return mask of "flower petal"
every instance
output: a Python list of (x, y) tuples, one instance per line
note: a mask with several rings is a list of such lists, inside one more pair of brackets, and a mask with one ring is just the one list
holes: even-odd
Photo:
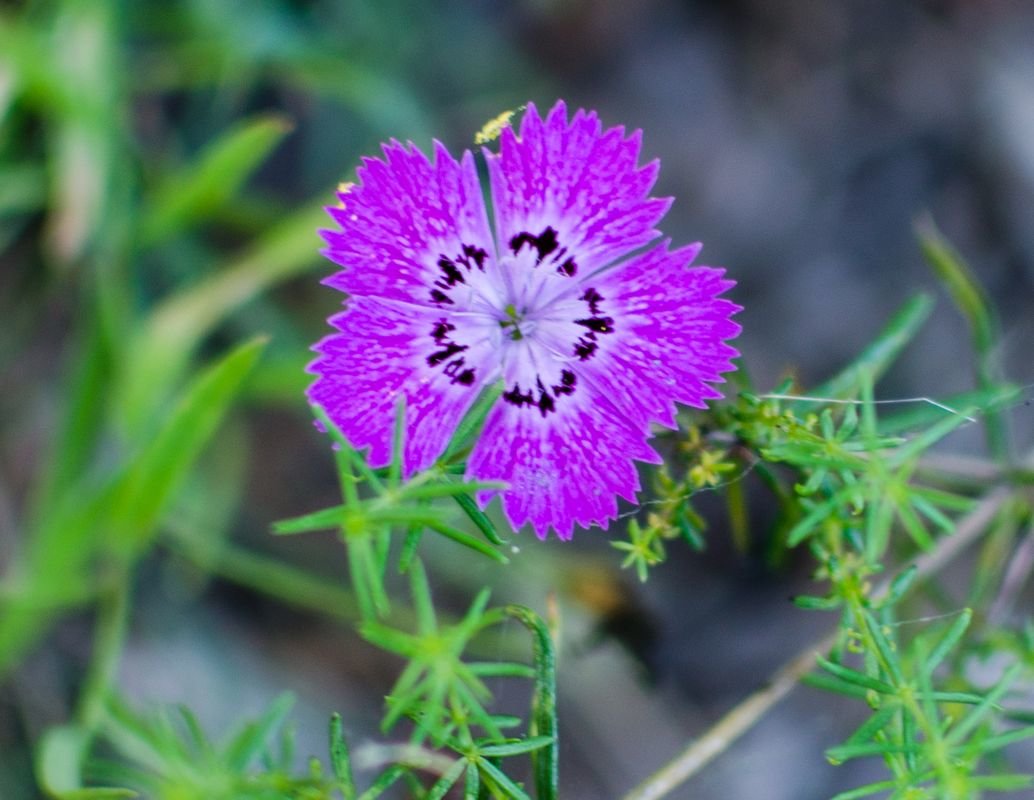
[(341, 229), (320, 231), (328, 244), (323, 254), (346, 269), (325, 279), (326, 284), (353, 295), (373, 295), (428, 305), (429, 292), (439, 273), (438, 260), (443, 256), (452, 257), (462, 252), (464, 245), (495, 253), (482, 193), (472, 154), (467, 150), (459, 163), (436, 141), (434, 164), (413, 144), (406, 146), (394, 141), (384, 147), (384, 159), (366, 158), (357, 172), (360, 183), (339, 194), (340, 204), (327, 210)]
[(327, 336), (313, 348), (321, 355), (307, 369), (318, 378), (307, 390), (308, 401), (322, 406), (331, 420), (357, 449), (369, 447), (369, 464), (377, 468), (391, 461), (393, 422), (399, 396), (406, 398), (404, 462), (405, 475), (428, 467), (442, 454), (461, 419), (479, 393), (487, 375), (465, 350), (465, 369), (471, 369), (472, 380), (466, 383), (458, 380), (462, 372), (440, 362), (429, 364), (440, 345), (432, 337), (436, 326), (440, 324), (440, 311), (378, 298), (353, 297), (347, 310), (330, 319), (339, 332)]
[[(571, 539), (574, 524), (587, 528), (594, 524), (604, 527), (617, 515), (617, 494), (633, 503), (640, 484), (632, 458), (657, 464), (661, 459), (647, 443), (645, 433), (629, 425), (604, 398), (584, 398), (580, 402), (558, 403), (555, 413), (541, 414), (534, 406), (516, 406), (501, 401), (489, 414), (481, 436), (468, 459), (467, 478), (474, 480), (502, 480), (509, 487), (499, 492), (505, 514), (515, 529), (529, 521), (539, 537), (545, 539), (551, 527), (561, 539)], [(496, 492), (484, 492), (478, 498), (484, 507)]]
[(711, 384), (724, 382), (721, 374), (735, 369), (731, 361), (739, 352), (725, 342), (737, 336), (742, 328), (730, 319), (741, 307), (719, 296), (735, 284), (724, 277), (724, 269), (688, 266), (699, 251), (699, 244), (669, 252), (668, 241), (587, 282), (600, 296), (599, 304), (614, 321), (612, 334), (597, 337), (594, 355), (572, 367), (580, 379), (602, 395), (608, 397), (626, 418), (645, 430), (652, 421), (675, 427), (674, 402), (704, 408), (706, 400), (722, 396)]
[(670, 206), (670, 199), (648, 198), (659, 168), (657, 160), (638, 168), (641, 135), (638, 131), (626, 138), (622, 126), (603, 131), (596, 113), (579, 110), (568, 124), (565, 104), (560, 100), (543, 121), (533, 104), (529, 104), (522, 121), (519, 137), (508, 127), (501, 134), (499, 155), (485, 151), (490, 176), (500, 254), (520, 235), (538, 236), (551, 227), (561, 248), (574, 257), (578, 274), (583, 275), (620, 258), (659, 236), (654, 227)]

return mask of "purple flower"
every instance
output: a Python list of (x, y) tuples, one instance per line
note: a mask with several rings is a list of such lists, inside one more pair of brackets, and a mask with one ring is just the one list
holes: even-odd
[[(404, 466), (407, 473), (430, 466), (443, 452), (462, 417), (483, 388), (501, 380), (505, 387), (467, 461), (468, 479), (505, 481), (500, 494), (506, 515), (516, 528), (529, 521), (541, 538), (553, 527), (562, 540), (571, 537), (574, 526), (606, 525), (617, 513), (617, 495), (633, 502), (640, 485), (633, 460), (659, 462), (648, 442), (652, 422), (675, 428), (675, 402), (698, 407), (721, 395), (715, 388), (737, 352), (725, 342), (741, 330), (730, 318), (740, 308), (719, 296), (733, 285), (721, 269), (690, 267), (700, 245), (671, 250), (654, 227), (672, 201), (648, 197), (658, 172), (658, 161), (639, 168), (640, 132), (627, 137), (622, 127), (603, 130), (595, 113), (579, 110), (569, 122), (564, 102), (558, 102), (544, 120), (529, 103), (518, 133), (504, 128), (498, 154), (486, 151), (494, 218), (490, 220), (472, 153), (466, 150), (458, 162), (436, 141), (433, 161), (411, 144), (388, 143), (383, 158), (364, 158), (358, 184), (339, 194), (341, 204), (328, 210), (340, 229), (324, 231), (327, 257), (344, 268), (324, 281), (349, 296), (346, 309), (329, 320), (337, 330), (314, 347), (319, 356), (309, 369), (317, 378), (307, 392), (357, 448), (368, 448), (371, 465), (382, 466), (390, 461), (394, 410), (400, 397), (406, 400)], [(496, 493), (479, 496), (482, 506)]]

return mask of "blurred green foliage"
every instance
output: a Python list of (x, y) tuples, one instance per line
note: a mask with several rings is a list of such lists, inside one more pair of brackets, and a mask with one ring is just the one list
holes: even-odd
[[(132, 602), (135, 568), (163, 537), (180, 554), (295, 603), (342, 609), (356, 608), (350, 593), (300, 569), (220, 543), (244, 479), (248, 442), (228, 420), (248, 403), (284, 404), (303, 414), (306, 351), (326, 314), (300, 318), (294, 293), (275, 288), (320, 267), (318, 231), (332, 187), (351, 174), (359, 155), (390, 135), (429, 140), (434, 105), (450, 100), (426, 64), (437, 63), (478, 96), (505, 74), (519, 82), (524, 67), (500, 42), (485, 41), (497, 57), (473, 70), (478, 52), (457, 52), (442, 60), (436, 47), (454, 21), (425, 6), (394, 0), (360, 2), (31, 0), (0, 8), (0, 261), (4, 287), (0, 371), (19, 369), (33, 387), (58, 379), (37, 422), (48, 433), (31, 458), (31, 494), (19, 504), (14, 559), (7, 558), (0, 591), (0, 679), (9, 676), (62, 616), (91, 605), (98, 611), (94, 658), (74, 722), (54, 739), (70, 791), (91, 738), (108, 716), (104, 710)], [(19, 363), (29, 348), (42, 347), (48, 369), (27, 369)], [(12, 404), (21, 417), (33, 417), (34, 410)]]

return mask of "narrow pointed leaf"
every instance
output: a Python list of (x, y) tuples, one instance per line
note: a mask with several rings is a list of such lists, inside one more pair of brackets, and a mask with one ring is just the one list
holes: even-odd
[(817, 656), (817, 663), (825, 670), (841, 680), (882, 694), (889, 695), (894, 693), (894, 689), (890, 684), (855, 670), (830, 661), (821, 656)]
[(455, 433), (439, 462), (443, 464), (448, 463), (472, 446), (475, 438), (483, 426), (486, 418), (503, 391), (503, 385), (500, 381), (495, 384), (484, 389), (458, 425)]
[(552, 738), (547, 736), (536, 736), (523, 740), (505, 744), (484, 746), (479, 751), (481, 755), (488, 757), (507, 757), (525, 753), (545, 747), (552, 744)]
[(972, 609), (966, 608), (961, 613), (944, 634), (922, 664), (922, 669), (927, 675), (931, 675), (948, 654), (961, 639), (971, 622), (973, 615)]
[(141, 223), (141, 239), (146, 246), (168, 238), (188, 227), (211, 216), (236, 195), (245, 181), (291, 129), (291, 124), (281, 116), (266, 116), (238, 124), (207, 147), (196, 163), (178, 171), (175, 178), (162, 187), (151, 199), (148, 210)]
[(199, 455), (228, 411), (245, 378), (257, 361), (266, 343), (265, 338), (257, 338), (235, 349), (192, 381), (156, 435), (134, 461), (124, 480), (112, 511), (119, 546), (132, 550), (143, 547)]
[(226, 748), (224, 757), (228, 766), (236, 772), (244, 772), (267, 748), (273, 735), (283, 722), (294, 703), (294, 697), (286, 692), (278, 698), (260, 718), (246, 725), (234, 738)]
[(833, 378), (815, 389), (811, 394), (820, 397), (843, 397), (855, 393), (859, 387), (861, 374), (868, 374), (876, 381), (896, 359), (905, 346), (911, 341), (922, 326), (933, 307), (932, 297), (920, 294), (906, 302), (874, 340), (856, 359)]
[(481, 510), (468, 493), (454, 494), (455, 501), (482, 533), (488, 541), (495, 545), (500, 546), (505, 544), (504, 540), (500, 537), (489, 517)]
[(331, 718), (330, 725), (330, 749), (331, 767), (339, 789), (344, 800), (356, 800), (356, 791), (349, 752), (346, 740), (344, 736), (342, 719), (340, 713), (334, 713)]

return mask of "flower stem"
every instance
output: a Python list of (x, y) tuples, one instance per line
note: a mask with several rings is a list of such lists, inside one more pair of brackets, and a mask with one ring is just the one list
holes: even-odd
[(100, 596), (98, 608), (95, 647), (78, 705), (76, 716), (79, 724), (88, 730), (94, 731), (102, 720), (110, 691), (117, 675), (118, 666), (128, 626), (130, 586), (130, 572), (126, 570), (119, 573)]

